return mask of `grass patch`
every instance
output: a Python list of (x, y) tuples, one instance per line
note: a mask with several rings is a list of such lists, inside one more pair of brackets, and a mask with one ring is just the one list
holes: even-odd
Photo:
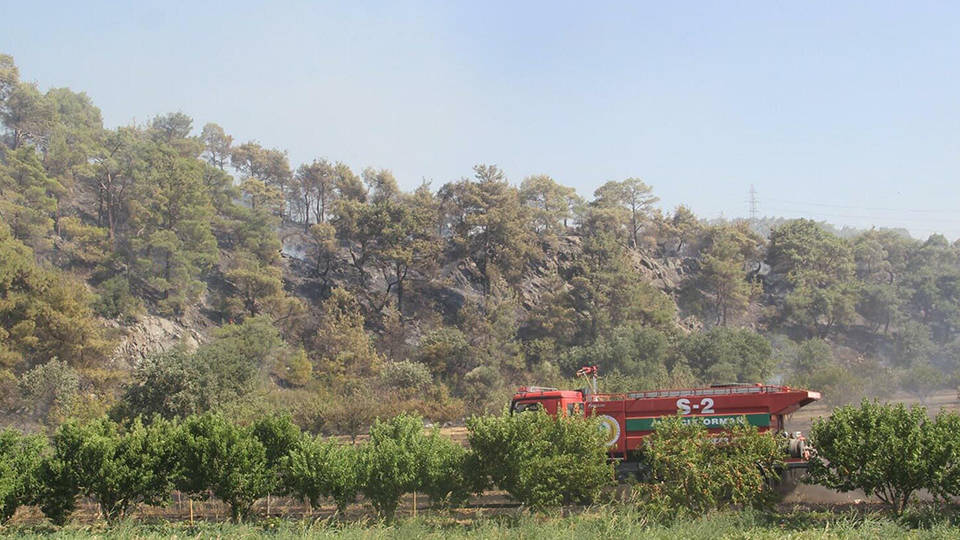
[(245, 524), (221, 522), (196, 522), (192, 527), (188, 522), (152, 521), (129, 519), (110, 527), (104, 522), (87, 525), (72, 524), (61, 528), (45, 525), (10, 526), (0, 529), (0, 535), (22, 538), (39, 538), (86, 539), (90, 538), (149, 539), (194, 538), (287, 539), (304, 538), (375, 539), (427, 539), (448, 540), (462, 538), (524, 538), (551, 539), (627, 537), (669, 539), (707, 538), (809, 539), (832, 538), (960, 538), (957, 510), (920, 506), (899, 518), (872, 508), (845, 507), (835, 508), (796, 508), (776, 513), (747, 510), (714, 512), (701, 516), (676, 518), (668, 522), (652, 520), (642, 512), (621, 506), (604, 506), (571, 515), (560, 513), (501, 515), (461, 521), (441, 514), (415, 518), (400, 519), (390, 524), (381, 521), (367, 520), (344, 522), (329, 519), (305, 520), (268, 519)]

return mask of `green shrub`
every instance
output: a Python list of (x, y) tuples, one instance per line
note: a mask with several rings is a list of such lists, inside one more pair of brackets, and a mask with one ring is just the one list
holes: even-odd
[(74, 506), (76, 494), (87, 496), (98, 502), (107, 520), (114, 521), (123, 517), (130, 508), (142, 503), (158, 505), (168, 498), (171, 486), (171, 475), (173, 467), (172, 427), (169, 423), (159, 420), (146, 427), (137, 419), (126, 429), (106, 419), (83, 424), (73, 421), (63, 424), (53, 436), (54, 453), (44, 466), (45, 512), (55, 522), (66, 521)]
[(932, 424), (928, 424), (926, 449), (924, 453), (929, 461), (928, 465), (930, 476), (927, 487), (932, 493), (945, 501), (950, 501), (950, 497), (960, 496), (960, 415), (952, 412), (941, 412), (935, 419)]
[(421, 470), (421, 451), (424, 441), (422, 420), (418, 417), (402, 414), (386, 421), (376, 420), (370, 430), (370, 441), (361, 447), (359, 458), (359, 465), (361, 486), (360, 490), (382, 516), (389, 520), (393, 519), (400, 499), (403, 495), (420, 489), (422, 485)]
[(252, 431), (257, 440), (264, 446), (267, 465), (274, 477), (272, 491), (279, 494), (287, 494), (289, 486), (284, 480), (282, 463), (292, 451), (298, 447), (302, 439), (301, 432), (298, 426), (293, 423), (291, 416), (287, 413), (270, 415), (259, 419), (252, 425)]
[(664, 365), (672, 353), (669, 341), (665, 333), (657, 329), (637, 324), (628, 324), (614, 328), (610, 336), (589, 345), (570, 348), (560, 359), (561, 365), (565, 372), (572, 375), (581, 367), (587, 365), (598, 365), (602, 373), (607, 374), (616, 371), (625, 376), (643, 378), (648, 385), (653, 381), (648, 381), (665, 370)]
[(352, 442), (356, 442), (357, 436), (378, 417), (388, 409), (382, 396), (378, 396), (371, 387), (355, 389), (350, 395), (340, 397), (325, 411), (324, 420), (324, 427), (328, 430), (338, 434), (350, 435)]
[(708, 432), (703, 425), (695, 422), (685, 423), (681, 417), (671, 417), (658, 422), (653, 433), (645, 441), (642, 451), (642, 461), (649, 469), (649, 482), (639, 486), (639, 492), (645, 503), (672, 509), (686, 508), (697, 513), (730, 505), (761, 507), (769, 505), (776, 498), (770, 480), (778, 475), (782, 467), (783, 447), (773, 434), (759, 433), (754, 426), (737, 426), (721, 435)]
[(69, 465), (55, 456), (48, 456), (41, 462), (38, 475), (40, 479), (40, 489), (37, 495), (37, 501), (44, 515), (52, 522), (57, 525), (65, 524), (75, 509), (80, 490), (72, 475)]
[(913, 493), (934, 483), (930, 456), (937, 450), (930, 445), (936, 440), (931, 435), (931, 424), (923, 407), (906, 408), (903, 404), (889, 405), (864, 400), (859, 407), (845, 406), (835, 409), (829, 418), (815, 421), (811, 434), (819, 455), (810, 461), (809, 479), (814, 483), (843, 492), (860, 489), (868, 495), (875, 495), (899, 515), (904, 511)]
[(246, 318), (242, 324), (224, 325), (214, 332), (216, 340), (202, 345), (193, 353), (180, 346), (165, 352), (152, 355), (143, 361), (132, 374), (132, 380), (127, 384), (121, 401), (111, 414), (116, 418), (131, 418), (138, 415), (149, 416), (158, 414), (166, 418), (202, 413), (240, 402), (253, 391), (259, 375), (273, 365), (284, 350), (282, 340), (269, 318), (261, 317)]
[(269, 494), (276, 478), (269, 466), (264, 445), (254, 436), (252, 429), (235, 426), (220, 414), (207, 414), (186, 418), (177, 434), (175, 447), (179, 459), (175, 478), (177, 488), (193, 498), (204, 499), (210, 492), (230, 506), (232, 518), (238, 522), (248, 517), (256, 500)]
[(72, 413), (78, 402), (80, 380), (78, 372), (72, 367), (64, 362), (54, 358), (48, 362), (33, 368), (22, 375), (18, 383), (24, 411), (37, 420), (45, 424), (54, 426)]
[(432, 332), (427, 334), (420, 340), (416, 355), (416, 360), (430, 368), (433, 373), (443, 376), (452, 376), (461, 374), (469, 370), (466, 366), (470, 361), (470, 346), (465, 335), (458, 328), (448, 327), (442, 327)]
[(467, 462), (468, 451), (457, 443), (441, 435), (439, 430), (434, 430), (431, 434), (425, 437), (419, 449), (421, 470), (420, 475), (421, 490), (429, 496), (432, 504), (438, 507), (452, 507), (461, 505), (468, 499), (471, 491), (465, 470)]
[(602, 433), (595, 420), (578, 417), (552, 417), (542, 412), (473, 417), (468, 420), (470, 446), (473, 453), (472, 466), (479, 477), (474, 486), (476, 490), (491, 482), (520, 502), (535, 508), (542, 508), (575, 502), (588, 503), (596, 499), (602, 488), (613, 481), (613, 467), (608, 462), (606, 449), (602, 440)]
[(932, 395), (936, 391), (946, 387), (948, 380), (943, 371), (935, 367), (928, 362), (919, 361), (915, 363), (907, 370), (902, 375), (900, 379), (900, 387), (910, 393), (918, 397), (922, 403), (926, 403)]
[(127, 322), (134, 320), (143, 310), (142, 300), (132, 294), (129, 281), (125, 276), (115, 276), (101, 283), (98, 288), (99, 293), (93, 305), (94, 310), (100, 315), (107, 318), (119, 318)]
[(319, 506), (321, 498), (328, 497), (334, 500), (340, 513), (344, 512), (348, 504), (355, 500), (358, 489), (358, 455), (356, 447), (342, 444), (338, 442), (305, 435), (300, 442), (283, 461), (283, 475), (288, 485), (289, 492), (300, 499), (308, 502), (314, 507)]
[(142, 360), (133, 371), (131, 380), (125, 387), (120, 402), (116, 404), (111, 412), (111, 416), (116, 419), (131, 418), (141, 415), (147, 416), (159, 415), (165, 418), (183, 417), (205, 410), (210, 407), (209, 389), (204, 387), (202, 374), (204, 370), (211, 368), (198, 361), (197, 357), (181, 347), (176, 347), (170, 350), (153, 354)]
[(381, 378), (385, 385), (395, 389), (413, 391), (422, 389), (430, 385), (432, 381), (432, 376), (429, 368), (425, 364), (404, 360), (394, 362), (390, 362), (385, 364), (381, 373)]
[(48, 442), (44, 437), (37, 435), (25, 435), (13, 429), (0, 430), (0, 499), (2, 503), (0, 510), (0, 523), (6, 523), (14, 514), (19, 506), (33, 504), (37, 501), (37, 495), (40, 491), (40, 468)]
[(839, 363), (826, 363), (821, 367), (808, 371), (796, 374), (786, 381), (791, 385), (795, 387), (816, 389), (822, 393), (824, 402), (829, 406), (847, 405), (863, 396), (866, 389), (866, 380), (863, 373), (859, 370), (853, 370)]
[(734, 381), (751, 383), (764, 380), (770, 375), (775, 363), (772, 356), (772, 348), (768, 340), (753, 330), (745, 329), (735, 329), (720, 327), (706, 332), (689, 334), (683, 341), (681, 348), (684, 356), (695, 373), (701, 380), (719, 382), (730, 382)]

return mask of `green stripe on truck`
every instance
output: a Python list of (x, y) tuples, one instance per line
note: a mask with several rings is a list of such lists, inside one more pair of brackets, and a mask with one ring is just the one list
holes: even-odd
[[(687, 424), (692, 423), (701, 423), (709, 429), (714, 428), (732, 427), (738, 424), (747, 424), (758, 427), (769, 427), (770, 423), (770, 414), (747, 414), (745, 415), (724, 415), (702, 416), (686, 416), (682, 418), (683, 423)], [(665, 417), (651, 417), (649, 418), (628, 418), (626, 421), (626, 431), (649, 431), (653, 430), (656, 423)]]

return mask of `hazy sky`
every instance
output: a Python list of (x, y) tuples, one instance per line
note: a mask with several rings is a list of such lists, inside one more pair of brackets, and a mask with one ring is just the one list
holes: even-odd
[(293, 165), (318, 157), (391, 169), (406, 189), (430, 179), (435, 187), (468, 174), (475, 163), (498, 163), (515, 183), (530, 174), (545, 173), (589, 196), (602, 181), (636, 176), (653, 186), (666, 210), (684, 202), (705, 218), (746, 216), (749, 185), (756, 186), (762, 215), (808, 216), (839, 224), (905, 227), (921, 238), (935, 231), (960, 238), (960, 2), (623, 2), (341, 2), (32, 2), (0, 0), (0, 51), (14, 56), (23, 77), (44, 87), (65, 86), (90, 94), (110, 127), (178, 109), (193, 117), (196, 131), (206, 122), (218, 122), (239, 141), (253, 140), (288, 151)]

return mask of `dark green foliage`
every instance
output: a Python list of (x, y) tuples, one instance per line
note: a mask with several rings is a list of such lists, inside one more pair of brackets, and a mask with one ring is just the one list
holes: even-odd
[(872, 331), (876, 333), (882, 329), (884, 336), (888, 333), (892, 323), (896, 322), (903, 300), (899, 298), (895, 287), (885, 283), (879, 284), (866, 284), (861, 290), (856, 309), (872, 326)]
[(706, 231), (706, 245), (702, 251), (700, 275), (690, 281), (686, 291), (696, 298), (696, 304), (702, 314), (706, 316), (713, 315), (713, 325), (726, 326), (729, 318), (741, 314), (759, 290), (755, 282), (748, 281), (745, 269), (759, 260), (759, 248), (764, 241), (741, 221), (733, 226), (722, 226), (712, 227)]
[(590, 345), (572, 348), (562, 360), (562, 366), (569, 375), (573, 375), (580, 367), (587, 365), (597, 365), (603, 373), (617, 372), (626, 375), (645, 378), (651, 381), (663, 380), (666, 370), (665, 366), (672, 353), (672, 347), (665, 333), (657, 329), (635, 325), (626, 325), (614, 329), (609, 337), (601, 339)]
[(771, 347), (766, 338), (750, 330), (740, 329), (717, 328), (705, 333), (691, 334), (682, 345), (683, 353), (694, 372), (702, 380), (713, 383), (740, 382), (752, 383), (765, 381), (774, 366)]
[(878, 497), (899, 515), (904, 511), (913, 494), (919, 490), (933, 485), (930, 454), (942, 450), (934, 447), (936, 439), (930, 436), (931, 424), (923, 407), (906, 408), (903, 404), (889, 405), (874, 403), (864, 400), (859, 407), (845, 406), (835, 409), (829, 418), (815, 421), (811, 435), (819, 456), (811, 460), (810, 477), (812, 482), (844, 492), (857, 489)]
[(942, 370), (936, 368), (928, 362), (917, 362), (906, 371), (902, 376), (900, 382), (900, 387), (918, 397), (922, 403), (926, 403), (934, 392), (947, 387), (948, 382), (944, 377)]
[(134, 184), (138, 197), (129, 201), (129, 226), (138, 233), (129, 238), (129, 252), (131, 267), (135, 275), (146, 287), (146, 292), (156, 298), (158, 308), (167, 313), (180, 314), (189, 302), (196, 300), (206, 287), (200, 279), (200, 272), (217, 261), (217, 243), (209, 224), (213, 209), (203, 183), (202, 164), (194, 157), (183, 157), (170, 147), (137, 141), (138, 151), (146, 166), (144, 170), (134, 173)]
[(800, 219), (786, 223), (771, 232), (767, 260), (775, 270), (785, 276), (792, 288), (785, 298), (784, 315), (787, 320), (806, 330), (810, 336), (825, 337), (838, 328), (850, 322), (855, 311), (860, 285), (852, 280), (855, 268), (853, 252), (848, 242), (830, 233), (812, 220)]
[(853, 274), (854, 268), (853, 254), (847, 242), (825, 230), (822, 226), (811, 220), (799, 219), (784, 224), (771, 232), (767, 260), (775, 270), (785, 275), (794, 286), (806, 284), (821, 287), (846, 280)]
[(104, 281), (98, 288), (98, 295), (93, 307), (99, 315), (109, 318), (121, 318), (126, 321), (134, 320), (136, 315), (140, 314), (143, 309), (141, 300), (132, 294), (129, 281), (125, 276), (116, 276)]
[(465, 367), (469, 365), (470, 346), (465, 335), (456, 328), (441, 328), (424, 336), (420, 341), (417, 351), (417, 360), (426, 365), (435, 373), (442, 375), (453, 375), (466, 373)]
[(928, 438), (924, 456), (928, 461), (928, 468), (930, 476), (927, 488), (930, 492), (946, 501), (950, 501), (952, 497), (960, 496), (960, 415), (952, 412), (941, 412), (927, 428), (926, 434)]
[(35, 249), (44, 250), (50, 248), (50, 238), (58, 205), (58, 197), (64, 193), (65, 189), (56, 179), (48, 177), (36, 148), (29, 146), (25, 146), (15, 150), (5, 150), (0, 146), (0, 213), (8, 225), (14, 237)]
[[(426, 493), (435, 506), (458, 505), (465, 501), (471, 491), (465, 479), (466, 450), (435, 431), (428, 435), (424, 433), (422, 420), (418, 417), (402, 414), (389, 420), (374, 422), (370, 432), (370, 440), (359, 449), (357, 466), (359, 489), (383, 517), (393, 520), (400, 498), (406, 493), (420, 491)], [(338, 489), (352, 497), (352, 491), (348, 490), (350, 477), (342, 461), (350, 457), (342, 448), (324, 447), (321, 442), (317, 449), (333, 456), (334, 466), (326, 471), (326, 480), (332, 487), (327, 491), (336, 498)]]
[(21, 410), (27, 417), (49, 425), (55, 425), (60, 421), (72, 414), (78, 401), (80, 380), (77, 370), (56, 359), (36, 367), (22, 374), (18, 384), (21, 396), (20, 405)]
[(121, 401), (113, 410), (112, 415), (118, 418), (131, 418), (141, 415), (149, 416), (159, 415), (165, 418), (182, 417), (210, 409), (209, 395), (202, 385), (202, 373), (212, 366), (198, 362), (196, 356), (181, 349), (174, 349), (168, 352), (153, 355), (143, 360), (137, 367), (133, 374), (133, 380), (127, 387)]
[(244, 320), (241, 324), (225, 325), (214, 332), (215, 340), (197, 351), (198, 361), (212, 366), (204, 375), (203, 384), (206, 392), (211, 392), (215, 395), (224, 395), (218, 399), (222, 401), (234, 395), (239, 395), (248, 390), (258, 372), (269, 370), (283, 346), (283, 342), (276, 328), (269, 317), (253, 317)]
[(176, 435), (174, 448), (178, 457), (174, 483), (178, 489), (196, 498), (206, 498), (210, 492), (230, 506), (233, 521), (241, 521), (249, 517), (254, 501), (269, 494), (276, 478), (268, 463), (265, 447), (253, 433), (252, 429), (238, 426), (228, 421), (220, 414), (207, 414), (190, 417), (183, 421)]
[(907, 367), (916, 362), (927, 362), (933, 354), (935, 350), (930, 327), (916, 321), (905, 321), (899, 328), (893, 341), (894, 348), (893, 363), (897, 366)]
[[(752, 383), (779, 380), (823, 391), (825, 402), (839, 403), (898, 385), (925, 400), (960, 369), (960, 246), (935, 233), (923, 242), (889, 229), (848, 234), (809, 220), (778, 220), (767, 242), (755, 233), (764, 222), (704, 223), (683, 206), (670, 215), (652, 206), (656, 198), (648, 185), (636, 178), (606, 182), (586, 201), (545, 175), (530, 176), (516, 189), (497, 166), (477, 165), (472, 178), (403, 193), (389, 170), (371, 168), (358, 175), (343, 163), (318, 159), (293, 171), (284, 151), (254, 143), (236, 144), (222, 127), (208, 123), (197, 137), (191, 118), (177, 111), (139, 124), (104, 130), (100, 112), (86, 95), (61, 87), (44, 92), (21, 78), (12, 58), (0, 54), (0, 396), (20, 423), (52, 428), (74, 413), (89, 418), (111, 405), (114, 418), (128, 426), (139, 415), (169, 418), (219, 410), (253, 416), (291, 407), (298, 421), (358, 437), (376, 417), (411, 409), (455, 420), (464, 411), (498, 410), (518, 383), (558, 384), (583, 364), (600, 364), (605, 389), (624, 391), (738, 381)], [(459, 462), (477, 458), (422, 434), (435, 465), (418, 473), (417, 489), (454, 504), (460, 496)], [(143, 313), (175, 319), (202, 344), (194, 351), (162, 343), (164, 352), (146, 358), (105, 358), (139, 346), (136, 318)], [(78, 492), (66, 463), (47, 459), (44, 507), (57, 519), (65, 519)], [(291, 423), (272, 418), (257, 424), (271, 486), (295, 435)], [(778, 372), (766, 340), (773, 333), (805, 341), (783, 358)], [(347, 501), (358, 484), (324, 491)], [(119, 349), (105, 337), (131, 340)], [(526, 493), (539, 504), (550, 497)]]
[(314, 507), (320, 506), (322, 498), (328, 497), (334, 500), (340, 513), (344, 512), (348, 504), (354, 501), (360, 486), (358, 449), (333, 440), (324, 440), (319, 437), (304, 435), (300, 442), (282, 462), (283, 477), (291, 494), (310, 503)]
[(612, 465), (608, 464), (606, 449), (602, 441), (602, 433), (595, 420), (578, 417), (565, 417), (553, 418), (542, 412), (530, 412), (519, 414), (505, 413), (499, 416), (472, 417), (468, 421), (470, 447), (474, 455), (472, 462), (481, 485), (489, 482), (506, 491), (514, 498), (524, 504), (536, 508), (543, 508), (572, 503), (589, 503), (596, 499), (603, 487), (610, 484), (613, 479)]
[(676, 315), (676, 305), (673, 300), (642, 277), (633, 266), (631, 257), (624, 247), (613, 239), (612, 233), (602, 230), (597, 232), (591, 231), (585, 224), (582, 253), (572, 264), (569, 295), (564, 302), (573, 312), (576, 328), (574, 335), (564, 337), (564, 341), (574, 344), (589, 344), (609, 336), (613, 329), (621, 325), (631, 325), (651, 327), (665, 330), (673, 325)]
[(376, 420), (370, 430), (370, 440), (360, 449), (359, 460), (360, 490), (382, 516), (389, 520), (393, 519), (401, 496), (422, 488), (423, 453), (425, 440), (422, 421), (419, 417), (404, 415), (400, 415), (386, 421)]
[(441, 435), (438, 430), (434, 430), (431, 434), (425, 437), (420, 448), (420, 489), (429, 496), (433, 505), (447, 507), (461, 505), (467, 500), (471, 492), (470, 473), (466, 470), (470, 463), (468, 451), (460, 445)]
[(638, 178), (629, 178), (622, 181), (609, 181), (599, 187), (594, 193), (595, 199), (593, 204), (610, 212), (614, 215), (621, 226), (626, 228), (627, 241), (632, 248), (636, 249), (641, 247), (641, 230), (649, 219), (651, 205), (660, 199), (652, 195), (652, 188)]
[[(229, 504), (235, 522), (249, 517), (254, 501), (269, 494), (281, 478), (286, 492), (317, 507), (328, 496), (342, 513), (360, 491), (386, 519), (393, 520), (401, 496), (411, 492), (425, 493), (436, 507), (461, 505), (471, 493), (497, 486), (527, 506), (539, 509), (573, 503), (589, 503), (613, 480), (599, 428), (591, 418), (553, 418), (540, 412), (470, 418), (470, 452), (436, 432), (425, 433), (420, 418), (404, 415), (374, 423), (369, 442), (359, 447), (301, 434), (285, 416), (265, 417), (250, 427), (241, 427), (213, 414), (188, 417), (180, 426), (158, 419), (146, 427), (137, 419), (127, 429), (106, 419), (83, 424), (73, 421), (63, 424), (53, 437), (53, 454), (47, 454), (43, 437), (0, 431), (0, 493), (5, 521), (23, 504), (38, 504), (53, 523), (65, 524), (83, 495), (97, 502), (110, 522), (123, 517), (140, 504), (162, 504), (174, 486), (193, 498), (204, 499), (212, 495)], [(882, 498), (901, 514), (914, 491), (924, 489), (945, 500), (960, 493), (960, 416), (947, 412), (930, 421), (923, 410), (865, 404), (859, 408), (843, 407), (830, 420), (818, 422), (815, 431), (822, 457), (811, 464), (814, 481), (840, 490), (863, 489)], [(646, 481), (636, 491), (646, 513), (675, 514), (680, 508), (699, 513), (728, 506), (766, 507), (775, 500), (773, 485), (783, 466), (784, 440), (740, 425), (720, 436), (676, 417), (661, 420), (640, 455), (647, 469)]]
[(526, 225), (529, 209), (521, 204), (519, 191), (508, 183), (503, 172), (495, 166), (477, 165), (474, 169), (474, 180), (464, 179), (458, 182), (445, 184), (437, 193), (445, 212), (445, 219), (452, 233), (450, 244), (455, 253), (468, 259), (476, 265), (483, 291), (487, 294), (495, 281), (501, 277), (514, 278), (521, 274), (524, 264), (533, 253), (535, 237)]
[(69, 510), (75, 503), (68, 499), (74, 494), (88, 496), (98, 502), (105, 516), (111, 521), (124, 517), (128, 510), (140, 504), (160, 504), (169, 497), (174, 460), (173, 425), (157, 420), (148, 427), (136, 420), (126, 429), (104, 418), (87, 424), (71, 421), (62, 425), (54, 435), (52, 444), (54, 452), (44, 467), (44, 506), (51, 509), (48, 517), (55, 521), (61, 521), (69, 515)]
[(574, 207), (583, 203), (582, 199), (578, 196), (573, 188), (560, 185), (547, 175), (534, 175), (524, 179), (520, 186), (520, 198), (523, 204), (531, 209), (530, 219), (533, 225), (533, 230), (542, 244), (549, 248), (555, 247), (561, 237), (566, 231), (568, 220), (574, 216)]
[(855, 312), (855, 307), (859, 292), (859, 284), (851, 282), (841, 282), (824, 285), (804, 282), (799, 285), (785, 297), (784, 314), (787, 320), (805, 330), (809, 337), (826, 337), (851, 322)]
[(783, 366), (793, 372), (785, 382), (794, 387), (815, 389), (822, 393), (824, 401), (831, 405), (841, 405), (856, 401), (860, 398), (864, 390), (865, 380), (860, 373), (856, 373), (843, 363), (837, 361), (829, 344), (821, 339), (814, 338), (803, 341), (797, 346), (789, 366)]
[(48, 445), (46, 439), (38, 435), (26, 435), (11, 429), (4, 429), (0, 434), (0, 499), (2, 503), (0, 510), (0, 523), (6, 523), (20, 506), (36, 504), (42, 487), (41, 466)]
[(273, 473), (275, 481), (272, 491), (276, 493), (285, 493), (288, 487), (283, 476), (282, 463), (287, 456), (301, 444), (302, 436), (299, 427), (293, 423), (289, 413), (285, 414), (275, 414), (258, 419), (252, 426), (253, 435), (257, 438), (264, 447), (267, 464)]
[(385, 364), (381, 375), (383, 382), (390, 387), (400, 390), (406, 390), (413, 391), (422, 389), (427, 386), (432, 382), (432, 378), (429, 368), (425, 365), (421, 363), (408, 361), (392, 362)]
[(365, 318), (362, 312), (360, 303), (354, 295), (342, 288), (333, 289), (331, 296), (322, 302), (320, 324), (316, 331), (314, 342), (315, 354), (319, 357), (321, 370), (346, 380), (377, 373), (382, 359), (375, 349), (371, 337), (364, 329)]
[(122, 401), (114, 411), (114, 416), (130, 418), (140, 415), (147, 417), (156, 414), (168, 418), (205, 412), (240, 398), (253, 389), (258, 374), (269, 369), (284, 344), (268, 318), (255, 317), (247, 319), (241, 324), (223, 326), (215, 332), (216, 339), (191, 353), (179, 348), (147, 358), (135, 370), (132, 383), (127, 386)]
[(642, 452), (642, 461), (649, 469), (649, 481), (638, 488), (643, 501), (675, 511), (682, 508), (699, 513), (729, 505), (763, 507), (772, 503), (776, 499), (771, 480), (777, 478), (783, 465), (784, 447), (774, 434), (761, 434), (753, 426), (739, 426), (721, 435), (709, 433), (701, 423), (687, 422), (680, 416), (663, 419), (658, 423), (653, 434), (646, 439)]
[(81, 491), (67, 463), (52, 456), (41, 461), (39, 472), (41, 487), (37, 494), (37, 501), (45, 517), (58, 526), (66, 523), (76, 508)]
[(29, 367), (55, 357), (71, 365), (93, 364), (103, 357), (102, 329), (97, 325), (89, 307), (90, 296), (85, 286), (51, 268), (38, 264), (31, 249), (13, 237), (6, 223), (0, 219), (0, 299), (0, 364), (6, 367), (19, 367), (25, 362)]

